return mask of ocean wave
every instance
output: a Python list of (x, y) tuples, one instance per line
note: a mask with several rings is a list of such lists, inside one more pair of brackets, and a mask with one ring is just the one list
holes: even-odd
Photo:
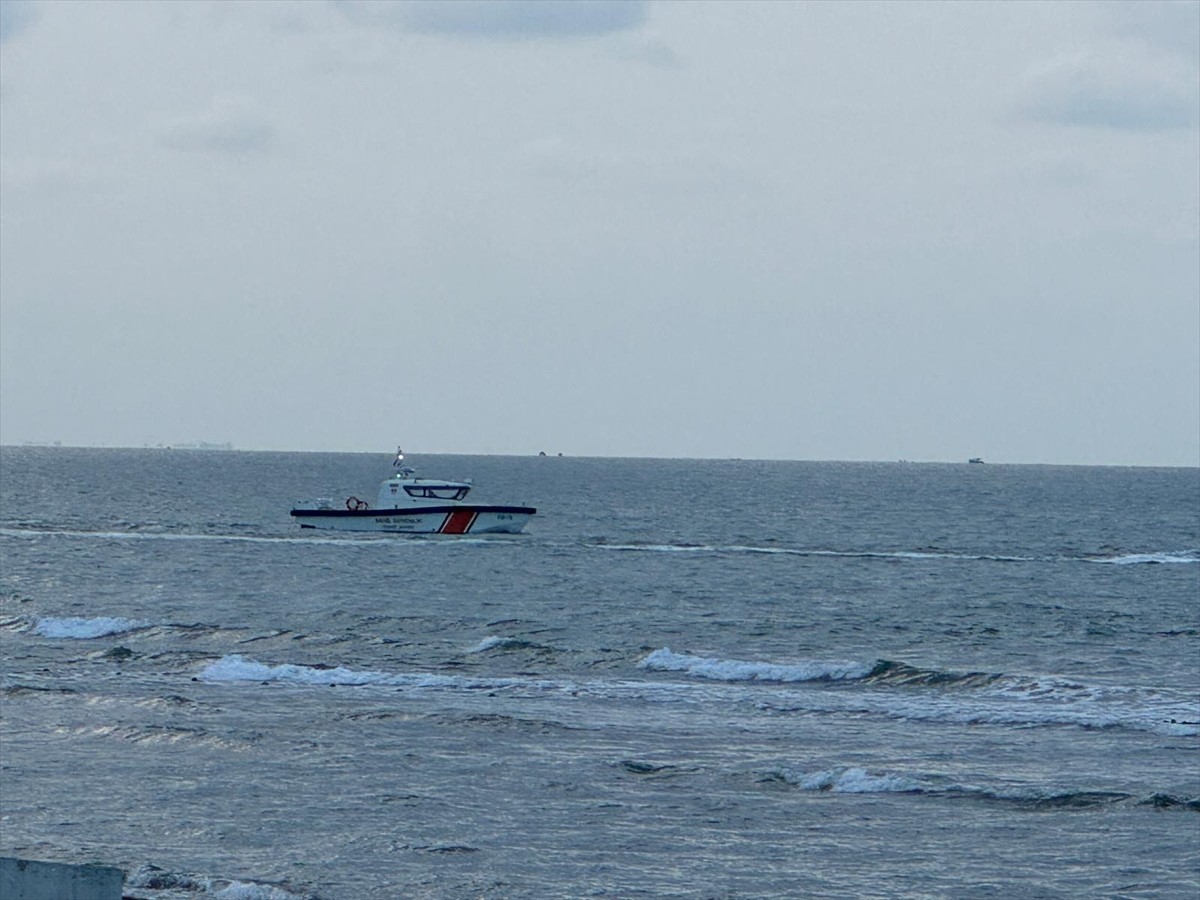
[(206, 666), (198, 677), (205, 682), (270, 682), (308, 686), (364, 686), (455, 689), (472, 691), (514, 688), (529, 688), (541, 690), (568, 690), (570, 686), (559, 682), (513, 677), (479, 678), (428, 673), (392, 673), (350, 669), (344, 667), (288, 664), (268, 665), (236, 655), (228, 655)]
[[(966, 552), (933, 547), (912, 549), (878, 550), (813, 548), (744, 544), (703, 544), (660, 542), (610, 542), (602, 539), (587, 542), (593, 547), (606, 551), (682, 554), (753, 555), (798, 557), (927, 561), (970, 561), (1016, 563), (1043, 562), (1081, 562), (1121, 566), (1145, 564), (1200, 564), (1200, 549), (1134, 552), (1109, 555), (1017, 555), (1008, 553)], [(194, 541), (269, 544), (319, 545), (345, 547), (401, 546), (422, 547), (475, 545), (502, 546), (514, 543), (503, 536), (458, 537), (452, 541), (437, 535), (423, 535), (352, 533), (322, 536), (308, 535), (258, 535), (200, 531), (142, 530), (134, 523), (125, 530), (80, 530), (30, 526), (0, 527), (0, 536), (18, 538), (58, 537), (128, 541)], [(222, 527), (248, 528), (257, 526), (235, 523)]]
[(916, 667), (905, 663), (886, 660), (879, 660), (863, 680), (872, 684), (897, 685), (920, 685), (974, 687), (992, 684), (1003, 679), (1004, 675), (996, 673), (976, 672), (957, 672)]
[(779, 778), (804, 790), (840, 793), (911, 793), (926, 792), (920, 783), (911, 778), (892, 773), (871, 773), (860, 767), (840, 767), (808, 772), (785, 769), (778, 773)]
[(1112, 565), (1165, 564), (1189, 564), (1200, 563), (1200, 550), (1136, 553), (1104, 557), (1090, 557), (1086, 561)]
[(698, 677), (721, 681), (763, 681), (779, 683), (859, 679), (871, 674), (876, 663), (866, 664), (858, 662), (811, 660), (788, 664), (781, 664), (700, 657), (676, 653), (667, 648), (662, 648), (650, 654), (638, 663), (639, 668), (655, 671), (683, 672)]
[(527, 733), (532, 732), (546, 733), (575, 731), (574, 727), (556, 720), (531, 718), (493, 713), (440, 713), (424, 717), (428, 721), (432, 721), (455, 725), (464, 725), (476, 728), (485, 728), (491, 730), (515, 730)]
[(316, 545), (346, 547), (459, 547), (465, 545), (503, 546), (512, 543), (497, 537), (457, 537), (452, 540), (442, 535), (428, 535), (349, 533), (342, 536), (319, 537), (315, 536), (257, 535), (193, 532), (151, 531), (81, 530), (0, 527), (0, 536), (28, 539), (46, 537), (58, 537), (126, 541), (205, 542), (300, 545)]
[(171, 892), (171, 896), (176, 896), (176, 892), (199, 894), (219, 900), (309, 900), (310, 895), (298, 893), (275, 885), (219, 878), (214, 876), (172, 872), (150, 864), (143, 864), (129, 873), (125, 880), (125, 886), (143, 890)]
[(651, 653), (639, 662), (639, 668), (655, 671), (673, 671), (713, 680), (730, 682), (753, 681), (784, 683), (832, 681), (861, 681), (874, 685), (888, 685), (981, 686), (1001, 680), (1006, 677), (998, 673), (969, 672), (963, 673), (932, 669), (925, 669), (890, 660), (858, 661), (806, 660), (789, 663), (780, 663), (703, 657), (674, 652), (669, 648), (662, 648)]
[(686, 553), (721, 552), (723, 548), (715, 546), (687, 544), (619, 543), (605, 543), (594, 545), (602, 549), (621, 552), (650, 552), (673, 553)]
[(1158, 809), (1176, 809), (1200, 812), (1200, 797), (1190, 798), (1180, 797), (1164, 792), (1160, 792), (1140, 801), (1138, 805), (1152, 806)]
[(991, 725), (1010, 728), (1040, 727), (1119, 728), (1182, 737), (1200, 736), (1200, 705), (1186, 690), (1087, 686), (1060, 679), (1019, 676), (941, 673), (892, 663), (872, 664), (820, 661), (782, 664), (713, 659), (677, 654), (663, 647), (637, 664), (647, 672), (679, 673), (707, 682), (704, 686), (685, 681), (548, 679), (535, 676), (472, 676), (457, 674), (379, 672), (332, 665), (266, 664), (237, 655), (228, 655), (203, 667), (198, 680), (213, 683), (277, 683), (303, 687), (338, 686), (448, 692), (462, 695), (504, 692), (510, 696), (618, 699), (633, 704), (690, 704), (730, 709), (745, 703), (769, 715), (876, 716), (915, 722), (957, 725)]
[(702, 770), (695, 767), (683, 767), (672, 764), (651, 763), (639, 760), (624, 759), (611, 764), (624, 772), (640, 776), (646, 776), (654, 778), (668, 778), (696, 773)]
[(744, 699), (736, 689), (719, 690), (682, 683), (658, 683), (639, 680), (579, 680), (568, 677), (555, 679), (530, 675), (496, 676), (359, 670), (331, 665), (267, 664), (238, 655), (228, 655), (206, 665), (196, 676), (198, 680), (210, 683), (276, 683), (301, 687), (319, 687), (338, 686), (438, 692), (463, 695), (502, 692), (509, 696), (540, 698), (549, 695), (572, 699), (594, 697), (638, 703), (667, 704), (716, 702), (729, 704)]
[(850, 558), (875, 559), (985, 561), (1012, 562), (1039, 562), (1039, 557), (1016, 556), (1000, 554), (978, 554), (930, 549), (882, 551), (862, 550), (840, 550), (748, 545), (719, 545), (656, 543), (617, 543), (599, 542), (593, 545), (600, 549), (622, 552), (741, 554), (777, 556)]
[(878, 550), (834, 549), (748, 545), (715, 545), (682, 543), (636, 542), (613, 543), (601, 541), (592, 544), (598, 549), (622, 552), (676, 553), (735, 555), (740, 554), (795, 557), (930, 561), (971, 561), (1013, 563), (1028, 563), (1033, 562), (1062, 563), (1081, 562), (1117, 565), (1154, 564), (1187, 564), (1200, 562), (1200, 550), (1168, 551), (1153, 551), (1112, 555), (1065, 556), (1061, 555), (1018, 555), (1007, 553), (967, 552), (931, 547), (912, 549)]
[(553, 648), (538, 643), (518, 638), (498, 636), (490, 636), (483, 639), (476, 645), (467, 651), (470, 654), (476, 654), (494, 650), (529, 650), (548, 651)]
[(224, 736), (215, 735), (201, 728), (167, 725), (104, 724), (106, 725), (62, 726), (54, 728), (52, 733), (69, 735), (75, 737), (100, 738), (143, 745), (153, 745), (211, 747), (223, 750), (246, 749), (246, 742)]
[[(783, 713), (829, 713), (874, 714), (909, 720), (1018, 727), (1069, 726), (1088, 728), (1118, 727), (1184, 737), (1200, 735), (1200, 706), (1189, 692), (1131, 686), (1092, 685), (1055, 677), (930, 669), (882, 659), (872, 663), (807, 660), (787, 664), (693, 656), (662, 648), (646, 656), (638, 666), (651, 671), (681, 672), (692, 677), (723, 682), (762, 682), (780, 684), (781, 692), (756, 698), (761, 708)], [(823, 682), (837, 689), (833, 692), (782, 690), (790, 685), (812, 684), (815, 689)]]
[(841, 793), (886, 793), (917, 794), (955, 799), (972, 799), (988, 803), (997, 803), (1036, 810), (1053, 809), (1090, 809), (1125, 803), (1158, 808), (1200, 812), (1200, 798), (1181, 797), (1166, 793), (1158, 793), (1142, 798), (1127, 792), (1104, 789), (1070, 788), (1051, 788), (1028, 785), (999, 788), (956, 784), (943, 775), (906, 774), (877, 770), (870, 771), (857, 766), (837, 766), (809, 771), (792, 768), (771, 770), (760, 776), (759, 780), (782, 782), (806, 791)]
[(1093, 689), (1072, 698), (1051, 692), (1037, 696), (1006, 691), (930, 692), (900, 692), (869, 688), (836, 693), (788, 691), (757, 701), (761, 710), (787, 715), (882, 716), (904, 721), (965, 726), (993, 726), (1007, 728), (1068, 727), (1087, 729), (1121, 729), (1179, 737), (1200, 737), (1200, 710), (1193, 699), (1182, 697), (1155, 699), (1153, 692), (1141, 691), (1127, 697), (1106, 696), (1103, 690)]
[(144, 629), (152, 626), (152, 622), (116, 617), (95, 617), (91, 618), (77, 617), (58, 618), (49, 617), (39, 619), (32, 629), (33, 633), (48, 638), (71, 639), (92, 639)]

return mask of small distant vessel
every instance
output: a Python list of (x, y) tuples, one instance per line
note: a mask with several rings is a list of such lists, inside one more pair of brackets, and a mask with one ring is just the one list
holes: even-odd
[(315, 500), (311, 505), (299, 505), (290, 512), (302, 528), (413, 534), (443, 534), (520, 533), (536, 512), (535, 507), (487, 505), (464, 502), (473, 485), (468, 481), (448, 481), (416, 477), (414, 469), (405, 465), (403, 453), (399, 449), (393, 465), (396, 471), (381, 483), (375, 506), (352, 495), (339, 505), (328, 499)]
[(968, 460), (968, 463), (973, 464), (984, 464), (984, 460), (980, 457), (973, 457)]

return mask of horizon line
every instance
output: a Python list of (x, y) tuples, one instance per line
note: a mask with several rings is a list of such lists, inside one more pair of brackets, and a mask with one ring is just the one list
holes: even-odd
[[(405, 451), (405, 456), (487, 456), (521, 458), (673, 461), (840, 463), (905, 465), (970, 465), (975, 458), (984, 466), (1017, 466), (1197, 469), (1200, 464), (1140, 463), (1096, 463), (989, 460), (976, 457), (964, 459), (938, 459), (798, 458), (712, 455), (706, 456), (604, 455), (600, 454), (551, 452), (495, 452), (431, 450)], [(238, 447), (229, 442), (183, 442), (176, 444), (67, 444), (59, 442), (24, 441), (18, 444), (0, 442), (0, 449), (99, 450), (117, 450), (216, 453), (289, 453), (394, 456), (394, 451), (255, 448)]]

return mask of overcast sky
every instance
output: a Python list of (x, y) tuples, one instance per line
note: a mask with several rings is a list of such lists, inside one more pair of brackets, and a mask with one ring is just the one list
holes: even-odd
[(348, 450), (634, 456), (1029, 462), (1197, 466), (1200, 456), (1200, 4), (1193, 2), (522, 2), (63, 2), (0, 0), (0, 442), (124, 446), (227, 441), (242, 449)]

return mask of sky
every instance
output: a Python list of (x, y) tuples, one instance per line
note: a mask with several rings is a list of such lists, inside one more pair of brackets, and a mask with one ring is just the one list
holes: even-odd
[(0, 0), (0, 442), (136, 447), (204, 441), (264, 450), (530, 454), (588, 456), (945, 461), (1200, 466), (1200, 2), (591, 2), (360, 2), (68, 2)]

